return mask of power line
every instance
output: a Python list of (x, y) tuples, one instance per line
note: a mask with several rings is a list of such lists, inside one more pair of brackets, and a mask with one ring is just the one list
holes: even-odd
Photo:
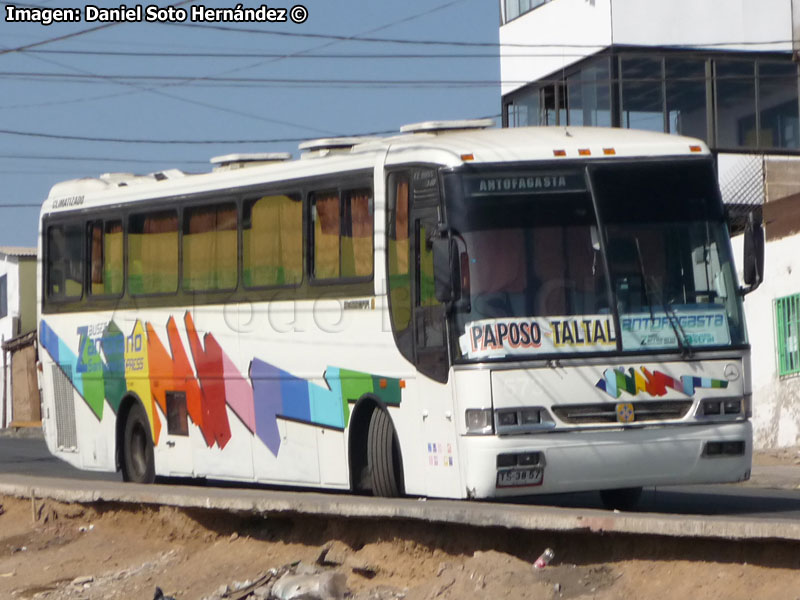
[(200, 165), (207, 166), (210, 162), (197, 160), (171, 159), (165, 160), (157, 159), (125, 158), (127, 157), (116, 158), (105, 156), (86, 156), (64, 155), (22, 154), (0, 154), (0, 159), (27, 160), (52, 161), (91, 162), (105, 162), (118, 163), (141, 164), (156, 164), (161, 165), (169, 163), (173, 163), (187, 165)]
[[(603, 48), (611, 44), (551, 43), (515, 43), (447, 41), (443, 40), (416, 40), (397, 38), (384, 38), (360, 36), (341, 36), (330, 34), (308, 33), (233, 27), (224, 25), (170, 22), (162, 25), (243, 33), (298, 38), (320, 39), (372, 43), (465, 47), (511, 48)], [(792, 40), (768, 40), (760, 41), (692, 43), (691, 45), (664, 45), (659, 48), (674, 48), (681, 49), (703, 47), (727, 47), (741, 45), (747, 46), (784, 44), (792, 43)]]
[[(0, 48), (0, 56), (18, 52), (23, 52), (30, 49), (84, 35), (116, 26), (122, 24), (119, 22), (110, 22), (86, 29), (81, 30), (67, 34), (34, 42), (13, 48)], [(196, 0), (181, 0), (173, 5), (175, 7), (190, 3)], [(47, 8), (39, 6), (21, 3), (17, 5), (35, 8)], [(3, 1), (0, 4), (9, 5), (9, 2)]]
[[(78, 141), (113, 143), (148, 144), (170, 144), (175, 145), (182, 144), (193, 145), (216, 144), (261, 144), (284, 143), (297, 143), (308, 140), (310, 138), (288, 138), (237, 140), (169, 140), (131, 139), (51, 134), (47, 133), (0, 129), (0, 134), (29, 137)], [(396, 133), (389, 131), (385, 131), (358, 135), (374, 135)]]
[[(394, 59), (398, 60), (417, 59), (479, 59), (483, 58), (498, 59), (499, 55), (495, 52), (477, 53), (325, 53), (298, 53), (294, 54), (276, 53), (209, 52), (102, 51), (90, 50), (30, 50), (25, 54), (42, 54), (96, 56), (112, 56), (138, 58), (187, 58), (192, 59), (203, 58), (226, 59), (256, 58), (299, 59)], [(583, 57), (585, 53), (574, 54), (554, 53), (540, 53), (520, 54), (516, 53), (508, 57), (515, 58), (560, 57)]]
[[(236, 110), (229, 107), (220, 107), (210, 103), (193, 98), (189, 99), (167, 93), (161, 90), (151, 88), (141, 88), (127, 78), (107, 76), (106, 79), (115, 83), (183, 102), (217, 110), (221, 110), (228, 113), (293, 127), (320, 134), (331, 135), (337, 135), (337, 132), (310, 127), (294, 123)], [(465, 0), (451, 0), (427, 10), (381, 26), (363, 33), (371, 33), (382, 30), (400, 23), (408, 22), (459, 3)], [(194, 83), (197, 88), (196, 81), (205, 81), (208, 77), (202, 76), (179, 82), (171, 83), (170, 86), (183, 85)], [(260, 62), (255, 64), (230, 70), (224, 73), (232, 73), (259, 66), (264, 62)], [(277, 56), (271, 62), (277, 62), (290, 56), (302, 54), (304, 50), (293, 54)], [(63, 68), (87, 74), (87, 72), (64, 64), (54, 63)], [(19, 52), (42, 44), (40, 43), (18, 48)], [(337, 43), (335, 40), (313, 49), (320, 49)], [(179, 6), (194, 0), (184, 0), (174, 5)], [(85, 30), (85, 34), (94, 30)], [(42, 43), (50, 43), (48, 40)]]
[[(197, 78), (190, 76), (167, 75), (79, 74), (51, 73), (43, 72), (0, 72), (0, 77), (38, 79), (53, 79), (65, 81), (98, 80), (106, 81), (110, 79), (124, 81), (191, 82), (201, 81), (211, 83), (265, 83), (292, 84), (336, 85), (414, 85), (499, 85), (501, 80), (480, 80), (404, 79), (339, 79), (305, 78), (235, 77), (207, 77)], [(510, 81), (507, 83), (524, 83), (528, 80)]]
[[(113, 143), (147, 144), (192, 145), (225, 144), (264, 144), (287, 143), (297, 143), (306, 141), (310, 138), (284, 138), (237, 140), (156, 140), (148, 139), (96, 137), (55, 134), (4, 129), (0, 129), (0, 134), (28, 137), (33, 137), (79, 141)], [(385, 130), (372, 132), (352, 134), (356, 136), (373, 136), (399, 134), (399, 130)], [(478, 118), (499, 118), (500, 114), (495, 114)]]

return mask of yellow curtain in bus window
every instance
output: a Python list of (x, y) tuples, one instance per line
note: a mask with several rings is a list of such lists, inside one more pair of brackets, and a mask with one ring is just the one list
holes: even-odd
[(91, 255), (90, 259), (91, 279), (91, 295), (118, 295), (122, 293), (123, 285), (123, 231), (121, 221), (115, 220), (105, 222), (99, 221), (91, 224)]
[(362, 278), (372, 276), (373, 266), (373, 216), (371, 190), (365, 189), (345, 192), (345, 221), (342, 234), (341, 245), (341, 254), (342, 264), (341, 277), (346, 278)]
[(175, 211), (163, 211), (146, 215), (132, 215), (130, 219), (128, 238), (129, 262), (129, 290), (134, 294), (174, 293), (177, 289), (178, 279), (178, 219)]
[(340, 277), (340, 244), (341, 218), (338, 192), (324, 192), (314, 194), (314, 278), (319, 279), (334, 279)]
[(124, 258), (123, 245), (123, 232), (122, 223), (118, 221), (106, 223), (104, 235), (104, 253), (103, 268), (104, 290), (105, 294), (114, 295), (121, 294), (123, 287), (123, 262)]
[(237, 213), (235, 203), (193, 208), (186, 211), (184, 221), (183, 248), (183, 285), (185, 290), (200, 291), (207, 291), (233, 289), (237, 285)]
[(299, 194), (265, 196), (254, 201), (245, 207), (245, 225), (243, 229), (243, 262), (244, 282), (247, 287), (293, 285), (299, 284), (302, 280), (302, 204)]
[(403, 331), (409, 326), (411, 315), (410, 276), (409, 271), (409, 228), (408, 215), (409, 185), (407, 179), (398, 177), (396, 181), (394, 204), (392, 214), (392, 221), (390, 225), (388, 246), (389, 260), (389, 286), (391, 298), (392, 323), (396, 331)]

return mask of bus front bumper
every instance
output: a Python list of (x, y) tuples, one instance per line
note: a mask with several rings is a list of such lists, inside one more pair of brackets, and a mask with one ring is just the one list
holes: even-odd
[(650, 427), (640, 429), (575, 431), (513, 436), (463, 436), (461, 442), (466, 460), (466, 496), (476, 498), (498, 498), (552, 493), (575, 492), (632, 487), (734, 482), (749, 479), (752, 459), (752, 428), (749, 421), (727, 423)]

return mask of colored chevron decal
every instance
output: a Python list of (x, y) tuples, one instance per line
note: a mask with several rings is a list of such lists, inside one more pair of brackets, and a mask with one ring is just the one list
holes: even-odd
[(167, 414), (167, 392), (182, 392), (185, 396), (189, 418), (199, 428), (208, 447), (224, 448), (232, 437), (227, 408), (233, 412), (250, 432), (261, 440), (276, 457), (281, 443), (277, 420), (286, 419), (306, 424), (345, 429), (350, 419), (350, 404), (369, 392), (388, 405), (399, 406), (402, 397), (400, 380), (330, 366), (322, 375), (327, 387), (313, 383), (256, 358), (251, 361), (247, 377), (243, 376), (211, 333), (206, 333), (201, 340), (190, 314), (186, 311), (183, 324), (190, 351), (185, 350), (175, 319), (171, 316), (166, 323), (168, 348), (162, 343), (151, 323), (136, 322), (127, 338), (114, 322), (109, 322), (100, 335), (92, 335), (88, 326), (79, 328), (78, 355), (74, 354), (43, 319), (40, 324), (40, 342), (61, 369), (98, 420), (103, 420), (105, 401), (116, 416), (125, 392), (134, 392), (142, 401), (150, 423), (154, 442), (158, 443), (162, 427), (159, 412)]
[(604, 371), (603, 377), (596, 383), (596, 387), (600, 388), (614, 398), (619, 398), (623, 391), (635, 396), (642, 392), (658, 397), (666, 395), (668, 388), (681, 392), (689, 396), (693, 396), (696, 388), (727, 388), (728, 382), (723, 380), (685, 375), (678, 380), (657, 370), (652, 372), (641, 366), (641, 373), (629, 367), (627, 375), (623, 368), (615, 369), (609, 368)]

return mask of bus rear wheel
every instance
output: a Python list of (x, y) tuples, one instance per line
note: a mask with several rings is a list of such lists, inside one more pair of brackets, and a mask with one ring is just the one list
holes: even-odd
[(154, 454), (148, 419), (142, 406), (138, 402), (132, 406), (128, 414), (125, 424), (123, 440), (122, 457), (122, 473), (124, 481), (139, 483), (153, 483), (155, 479)]
[(403, 495), (404, 491), (404, 486), (402, 474), (402, 463), (398, 439), (390, 418), (386, 411), (381, 409), (375, 409), (372, 413), (370, 420), (367, 439), (367, 451), (369, 475), (373, 496), (396, 497)]

